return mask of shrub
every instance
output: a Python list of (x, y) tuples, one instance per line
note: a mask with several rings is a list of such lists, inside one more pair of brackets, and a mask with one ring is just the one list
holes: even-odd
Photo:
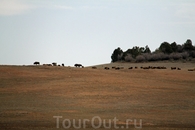
[(138, 55), (136, 58), (136, 62), (141, 62), (145, 61), (145, 57), (142, 55)]
[(152, 54), (150, 53), (143, 53), (142, 55), (144, 56), (145, 60), (150, 61), (151, 57)]
[(119, 54), (118, 54), (117, 58), (118, 60), (116, 61), (121, 61), (123, 56), (123, 53)]
[(183, 59), (187, 59), (189, 56), (188, 52), (184, 52), (182, 53), (181, 54), (181, 55)]
[(126, 62), (132, 62), (134, 59), (131, 54), (127, 54), (124, 59)]
[(161, 60), (169, 60), (170, 59), (168, 54), (162, 54), (162, 56)]
[(190, 53), (190, 57), (195, 58), (195, 51), (191, 51)]
[(182, 57), (181, 53), (171, 53), (169, 57), (171, 58), (169, 59), (178, 60), (182, 58)]
[(158, 61), (160, 59), (158, 53), (153, 53), (151, 56), (150, 62), (151, 61)]

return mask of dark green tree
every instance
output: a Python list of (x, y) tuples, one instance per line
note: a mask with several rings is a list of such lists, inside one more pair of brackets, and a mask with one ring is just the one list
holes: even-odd
[(134, 46), (132, 49), (128, 49), (128, 50), (124, 52), (123, 59), (126, 55), (127, 57), (127, 54), (131, 54), (131, 55), (134, 59), (139, 55), (146, 52), (151, 52), (149, 48), (149, 47), (146, 49), (143, 47)]
[(151, 53), (151, 51), (149, 47), (148, 46), (147, 44), (145, 47), (144, 53)]
[(183, 46), (178, 44), (177, 47), (177, 52), (182, 53), (183, 51)]
[(184, 42), (184, 48), (182, 48), (186, 51), (192, 51), (194, 48), (192, 44), (192, 42), (189, 38), (186, 42), (185, 44)]
[(161, 52), (169, 54), (173, 52), (171, 45), (167, 42), (163, 42), (160, 46), (159, 49)]
[(172, 44), (171, 42), (171, 47), (173, 52), (177, 52), (178, 51), (178, 47), (176, 43), (177, 42), (173, 42)]
[(130, 50), (131, 53), (129, 54), (132, 54), (132, 57), (135, 58), (140, 54), (142, 53), (139, 51), (143, 50), (141, 49), (137, 46), (136, 46), (131, 49)]
[(145, 51), (144, 47), (140, 47), (139, 50), (139, 54), (140, 54), (144, 53), (144, 49)]
[[(122, 49), (119, 47), (118, 48), (114, 50), (111, 57), (113, 63), (114, 62), (121, 60), (123, 53)], [(120, 57), (121, 57), (121, 58), (120, 59)]]

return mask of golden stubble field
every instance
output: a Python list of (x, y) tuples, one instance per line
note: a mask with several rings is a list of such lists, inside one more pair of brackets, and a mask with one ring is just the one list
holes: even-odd
[[(137, 64), (115, 63), (116, 64), (101, 65), (97, 66), (97, 70), (90, 67), (82, 68), (42, 66), (0, 66), (0, 129), (35, 129), (39, 130), (44, 129), (48, 129), (52, 130), (59, 129), (64, 129), (63, 125), (67, 126), (69, 122), (65, 119), (71, 120), (71, 125), (70, 129), (75, 129), (72, 125), (74, 118), (79, 125), (79, 120), (90, 119), (85, 128), (80, 129), (94, 129), (91, 124), (93, 117), (97, 116), (109, 123), (109, 119), (113, 120), (116, 116), (117, 120), (118, 118), (117, 125), (120, 129), (126, 129), (126, 120), (130, 120), (128, 129), (136, 129), (135, 125), (140, 126), (140, 121), (142, 125), (142, 129), (168, 129), (195, 129), (195, 71), (187, 71), (188, 68), (195, 68), (195, 63), (141, 63)], [(128, 67), (133, 66), (149, 66), (147, 65), (161, 66), (165, 66), (168, 68), (164, 70), (148, 69), (150, 70), (137, 69), (129, 70)], [(116, 70), (104, 70), (104, 66), (124, 66), (126, 69)], [(182, 70), (170, 70), (171, 66), (181, 67)], [(63, 116), (59, 118), (59, 128), (57, 128), (57, 119), (52, 116)], [(96, 117), (94, 121), (97, 127), (99, 121)], [(103, 125), (98, 129), (106, 129)], [(112, 123), (112, 129), (115, 129), (113, 122)]]

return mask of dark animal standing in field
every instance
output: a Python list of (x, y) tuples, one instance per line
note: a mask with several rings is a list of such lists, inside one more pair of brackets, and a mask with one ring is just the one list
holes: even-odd
[(178, 67), (177, 70), (181, 70), (182, 69)]
[(43, 66), (52, 66), (52, 64), (43, 64)]
[(64, 66), (64, 64), (61, 65)]
[(78, 67), (83, 67), (82, 64), (76, 64), (73, 66)]
[(133, 69), (133, 67), (129, 67), (128, 69)]
[(105, 67), (104, 69), (109, 70), (109, 67)]
[(176, 70), (176, 67), (171, 67), (171, 70)]
[(119, 70), (120, 68), (121, 67), (116, 67), (115, 70)]
[(115, 69), (117, 67), (113, 66), (112, 69)]
[(138, 67), (135, 67), (136, 70)]
[(97, 69), (97, 67), (95, 66), (93, 66), (92, 69)]
[(162, 69), (167, 69), (167, 68), (163, 66), (163, 67), (160, 68)]
[(36, 62), (38, 61), (34, 62), (34, 65), (40, 65), (40, 62)]
[(53, 66), (57, 66), (57, 63), (53, 62), (52, 64)]
[(188, 69), (188, 71), (195, 71), (195, 69)]
[(153, 66), (150, 66), (146, 67), (139, 67), (142, 69), (166, 69), (166, 67), (162, 66), (155, 67)]

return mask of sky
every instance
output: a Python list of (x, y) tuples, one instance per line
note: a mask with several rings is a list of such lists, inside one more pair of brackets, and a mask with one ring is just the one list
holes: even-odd
[(194, 46), (195, 41), (195, 0), (0, 0), (0, 64), (7, 65), (29, 65), (38, 60), (42, 64), (57, 62), (59, 65), (63, 63), (67, 66), (72, 66), (76, 63), (80, 63), (85, 66), (89, 66), (111, 62), (111, 55), (115, 49), (119, 47), (124, 51), (135, 46), (144, 47), (148, 45), (152, 51), (153, 51), (159, 47), (161, 43), (165, 41), (170, 43), (175, 42), (179, 44), (185, 43), (187, 39), (191, 39)]

